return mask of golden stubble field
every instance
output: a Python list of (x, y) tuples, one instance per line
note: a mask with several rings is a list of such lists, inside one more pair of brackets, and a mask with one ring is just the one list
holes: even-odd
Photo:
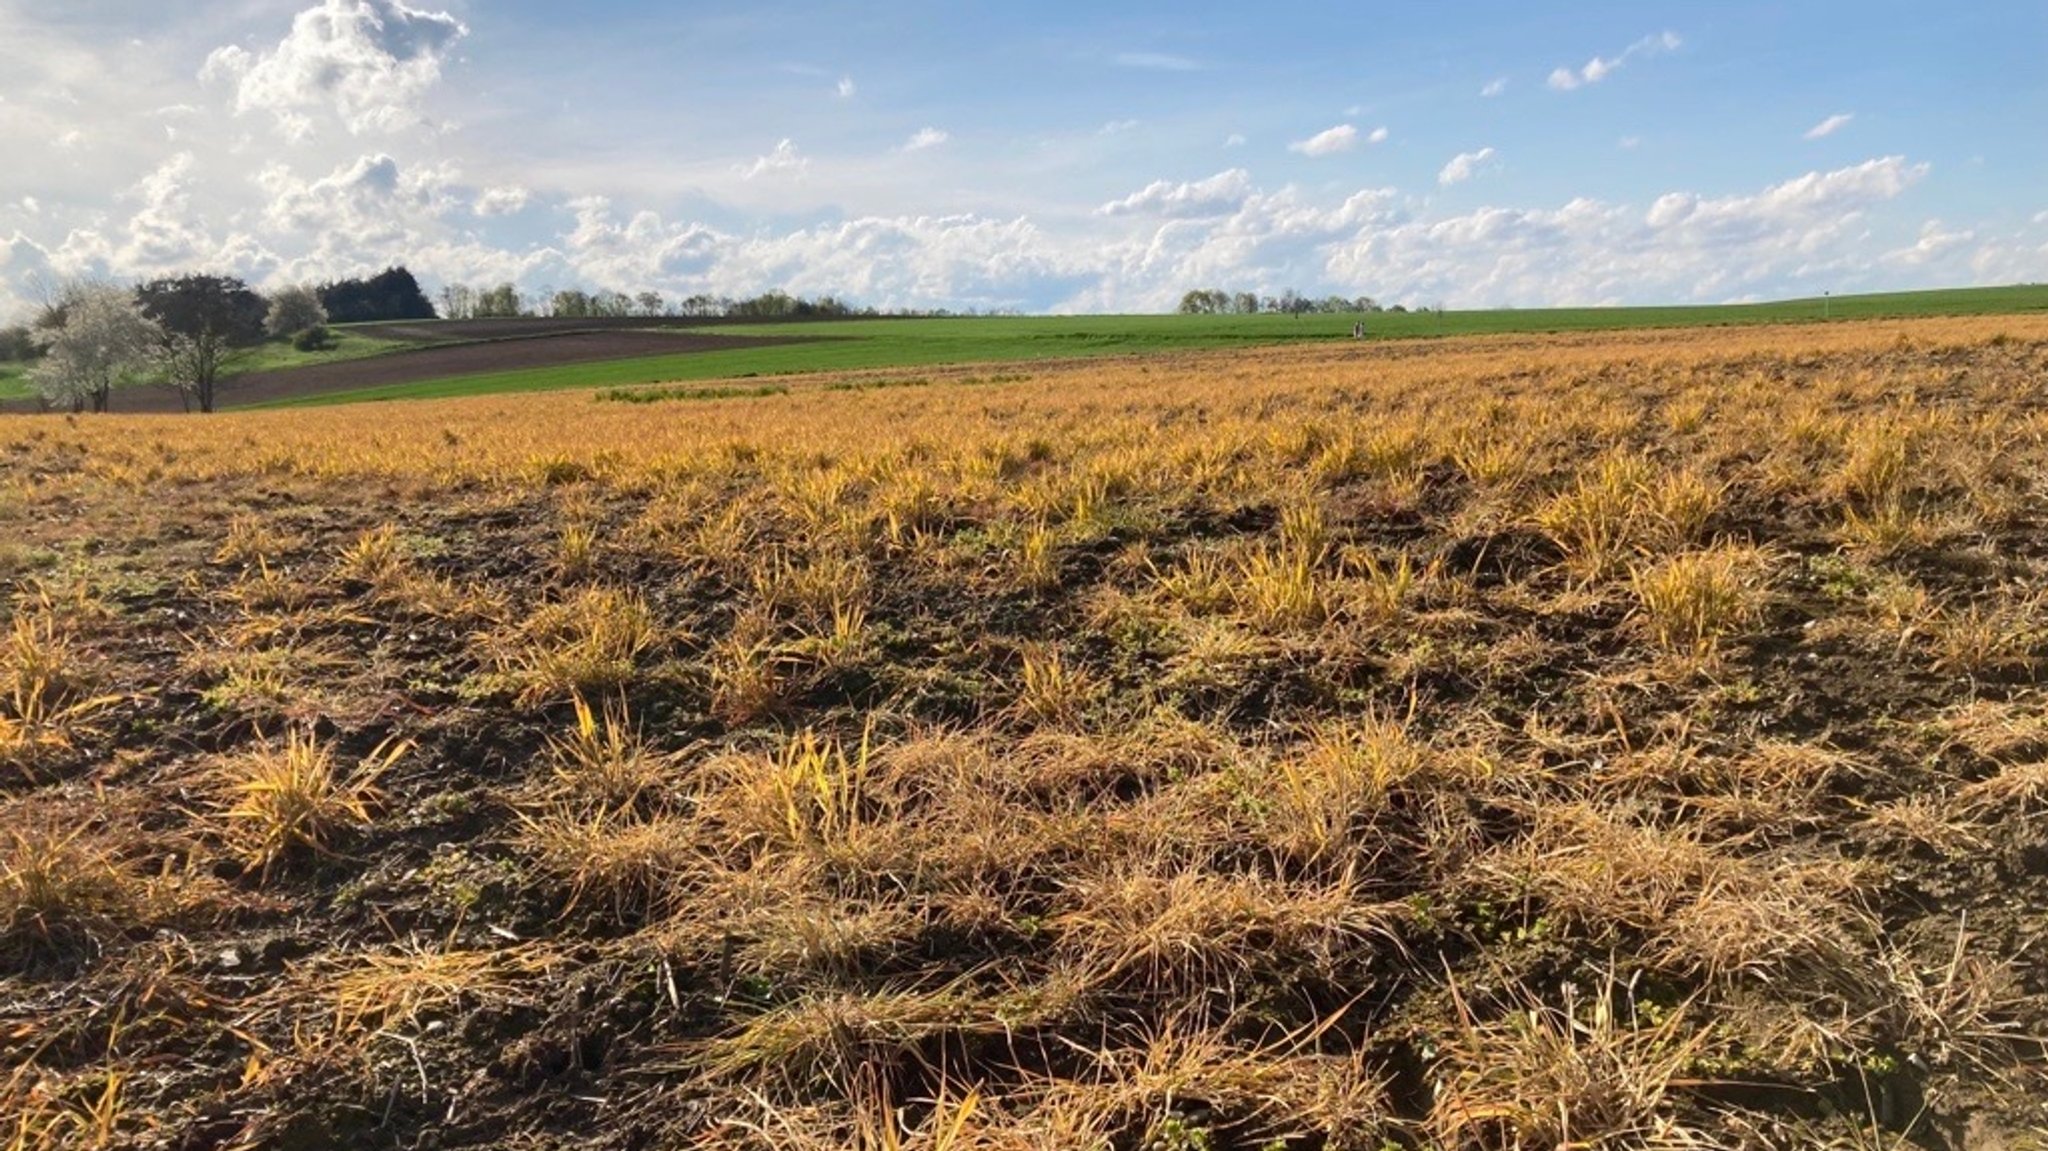
[(2048, 649), (2048, 319), (2035, 317), (1340, 346), (793, 383), (791, 393), (625, 404), (574, 393), (194, 418), (21, 418), (0, 422), (0, 572), (9, 594), (0, 666), (0, 1139), (9, 1147), (1161, 1148), (2030, 1147), (2048, 1138), (2048, 712), (2037, 683)]

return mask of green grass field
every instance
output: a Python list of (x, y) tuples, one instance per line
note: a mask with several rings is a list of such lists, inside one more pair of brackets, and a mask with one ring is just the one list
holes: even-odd
[[(1195, 350), (1348, 338), (1357, 315), (1163, 316), (1159, 315), (957, 318), (804, 322), (746, 327), (745, 335), (823, 337), (816, 342), (471, 375), (295, 400), (285, 404), (319, 404), (577, 388), (615, 388), (646, 384), (880, 368), (905, 368)], [(1450, 311), (1439, 313), (1378, 313), (1363, 317), (1369, 336), (1380, 339), (1796, 322), (1944, 315), (2006, 314), (2048, 310), (2048, 286), (2026, 285), (1710, 306)]]
[(289, 340), (281, 339), (268, 341), (239, 354), (223, 373), (230, 377), (252, 373), (360, 359), (418, 347), (411, 342), (373, 338), (345, 327), (330, 328), (332, 339), (329, 347), (313, 352), (300, 352), (293, 348)]
[[(721, 334), (812, 337), (813, 342), (468, 375), (279, 402), (278, 406), (581, 388), (600, 388), (866, 369), (907, 368), (1197, 350), (1348, 338), (1353, 324), (1363, 318), (1369, 336), (1377, 339), (1798, 322), (1945, 315), (2009, 314), (2048, 310), (2048, 285), (2023, 285), (1706, 306), (1487, 310), (1349, 315), (978, 317), (799, 322), (717, 329)], [(414, 345), (369, 337), (344, 327), (335, 329), (336, 346), (316, 353), (298, 353), (285, 342), (266, 343), (232, 365), (231, 375), (397, 354)], [(0, 363), (0, 401), (29, 395), (22, 364)]]

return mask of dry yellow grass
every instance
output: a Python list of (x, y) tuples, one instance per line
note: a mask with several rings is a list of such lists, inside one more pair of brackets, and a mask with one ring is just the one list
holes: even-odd
[(2018, 1145), (2048, 1084), (2048, 1007), (2035, 960), (2048, 840), (2048, 725), (2037, 697), (2048, 506), (2048, 316), (1307, 347), (1041, 366), (997, 379), (945, 369), (914, 385), (627, 406), (575, 393), (196, 418), (0, 421), (0, 521), (39, 566), (10, 602), (0, 688), (0, 812), (98, 811), (80, 834), (46, 820), (0, 830), (0, 976), (0, 1101), (18, 1141), (254, 1145), (366, 1144), (1089, 1149), (1895, 1146), (1974, 1122)]

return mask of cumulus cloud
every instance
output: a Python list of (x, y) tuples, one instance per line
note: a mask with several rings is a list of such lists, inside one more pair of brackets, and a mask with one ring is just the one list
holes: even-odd
[(851, 99), (857, 92), (857, 86), (851, 76), (843, 76), (838, 80), (835, 90), (836, 97), (841, 100)]
[(672, 285), (671, 289), (746, 296), (773, 288), (809, 295), (833, 293), (887, 307), (1024, 307), (1046, 296), (1078, 290), (1089, 270), (1027, 219), (1000, 220), (974, 215), (869, 217), (771, 235), (737, 236), (692, 223), (666, 221), (652, 212), (639, 212), (621, 223), (608, 201), (594, 197), (576, 201), (577, 228), (566, 237), (560, 256), (579, 280), (600, 285)]
[(1438, 181), (1441, 186), (1450, 186), (1469, 180), (1489, 165), (1496, 155), (1495, 149), (1487, 145), (1475, 151), (1461, 153), (1453, 157), (1439, 172)]
[[(302, 179), (285, 163), (273, 162), (257, 174), (257, 182), (270, 199), (263, 218), (265, 227), (281, 237), (300, 235), (326, 237), (338, 243), (380, 249), (397, 248), (471, 202), (457, 184), (457, 174), (448, 165), (403, 166), (389, 154), (364, 155), (315, 180)], [(491, 198), (491, 192), (475, 199), (478, 205)]]
[(1550, 74), (1547, 84), (1554, 90), (1569, 91), (1601, 82), (1634, 59), (1651, 57), (1674, 51), (1683, 46), (1683, 39), (1669, 30), (1658, 34), (1642, 37), (1613, 58), (1594, 57), (1579, 69), (1559, 67)]
[(440, 80), (442, 60), (453, 44), (467, 34), (467, 28), (451, 14), (410, 8), (400, 0), (328, 0), (295, 16), (290, 32), (271, 50), (255, 52), (231, 44), (210, 53), (200, 73), (202, 80), (230, 85), (235, 113), (267, 112), (287, 138), (302, 139), (314, 131), (313, 112), (331, 110), (351, 134), (394, 130), (420, 123), (422, 97)]
[(1910, 267), (1919, 267), (1936, 261), (1972, 243), (1977, 238), (1974, 230), (1948, 230), (1939, 219), (1930, 219), (1923, 224), (1919, 237), (1913, 245), (1887, 252), (1882, 258), (1888, 263)]
[(193, 213), (189, 189), (197, 173), (197, 160), (191, 152), (178, 152), (154, 168), (127, 195), (139, 205), (128, 223), (129, 239), (119, 254), (124, 266), (149, 272), (162, 271), (190, 261), (213, 245), (203, 220)]
[(914, 133), (901, 147), (902, 152), (915, 152), (939, 147), (950, 141), (950, 134), (946, 131), (928, 126)]
[(1465, 305), (1500, 303), (1590, 304), (1661, 299), (1709, 302), (1851, 283), (1856, 275), (1868, 276), (1868, 210), (1898, 196), (1927, 175), (1927, 166), (1889, 157), (1829, 172), (1811, 172), (1751, 194), (1710, 198), (1678, 191), (1661, 197), (1647, 211), (1581, 197), (1554, 209), (1481, 208), (1467, 214), (1366, 231), (1332, 252), (1327, 271), (1333, 284), (1389, 298), (1439, 298)]
[(1486, 83), (1481, 89), (1479, 95), (1484, 98), (1492, 98), (1502, 95), (1507, 89), (1509, 85), (1509, 79), (1503, 75)]
[(1805, 140), (1818, 140), (1832, 135), (1851, 122), (1854, 114), (1845, 113), (1831, 115), (1812, 127), (1804, 135)]
[(808, 167), (809, 159), (801, 155), (791, 139), (783, 138), (769, 154), (758, 157), (750, 164), (741, 166), (739, 170), (744, 179), (751, 180), (764, 175), (786, 173), (801, 175)]
[(1312, 157), (1320, 157), (1349, 151), (1356, 146), (1359, 136), (1357, 129), (1351, 124), (1343, 124), (1322, 131), (1304, 140), (1288, 144), (1288, 150)]
[(1251, 175), (1244, 168), (1234, 168), (1200, 181), (1176, 183), (1164, 180), (1156, 181), (1132, 195), (1102, 205), (1097, 211), (1099, 216), (1152, 215), (1179, 217), (1193, 217), (1226, 213), (1240, 207), (1251, 190)]
[(485, 189), (476, 199), (472, 210), (480, 217), (497, 217), (515, 214), (523, 210), (530, 201), (531, 195), (528, 189), (518, 186), (499, 186)]
[(1225, 138), (1222, 146), (1227, 149), (1240, 147), (1245, 145), (1248, 141), (1246, 136), (1241, 133), (1232, 133)]

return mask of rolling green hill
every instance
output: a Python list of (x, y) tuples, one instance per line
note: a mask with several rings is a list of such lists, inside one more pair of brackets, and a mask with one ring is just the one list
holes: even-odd
[[(1945, 315), (2009, 314), (2048, 311), (2048, 286), (2029, 285), (1805, 299), (1738, 305), (1490, 310), (1313, 315), (966, 317), (793, 322), (718, 329), (722, 334), (808, 338), (804, 342), (455, 376), (286, 400), (268, 406), (329, 403), (727, 379), (832, 371), (1075, 358), (1345, 339), (1360, 320), (1375, 339), (1828, 321)], [(343, 328), (343, 348), (327, 360), (367, 354), (406, 354), (380, 342), (351, 340)]]

